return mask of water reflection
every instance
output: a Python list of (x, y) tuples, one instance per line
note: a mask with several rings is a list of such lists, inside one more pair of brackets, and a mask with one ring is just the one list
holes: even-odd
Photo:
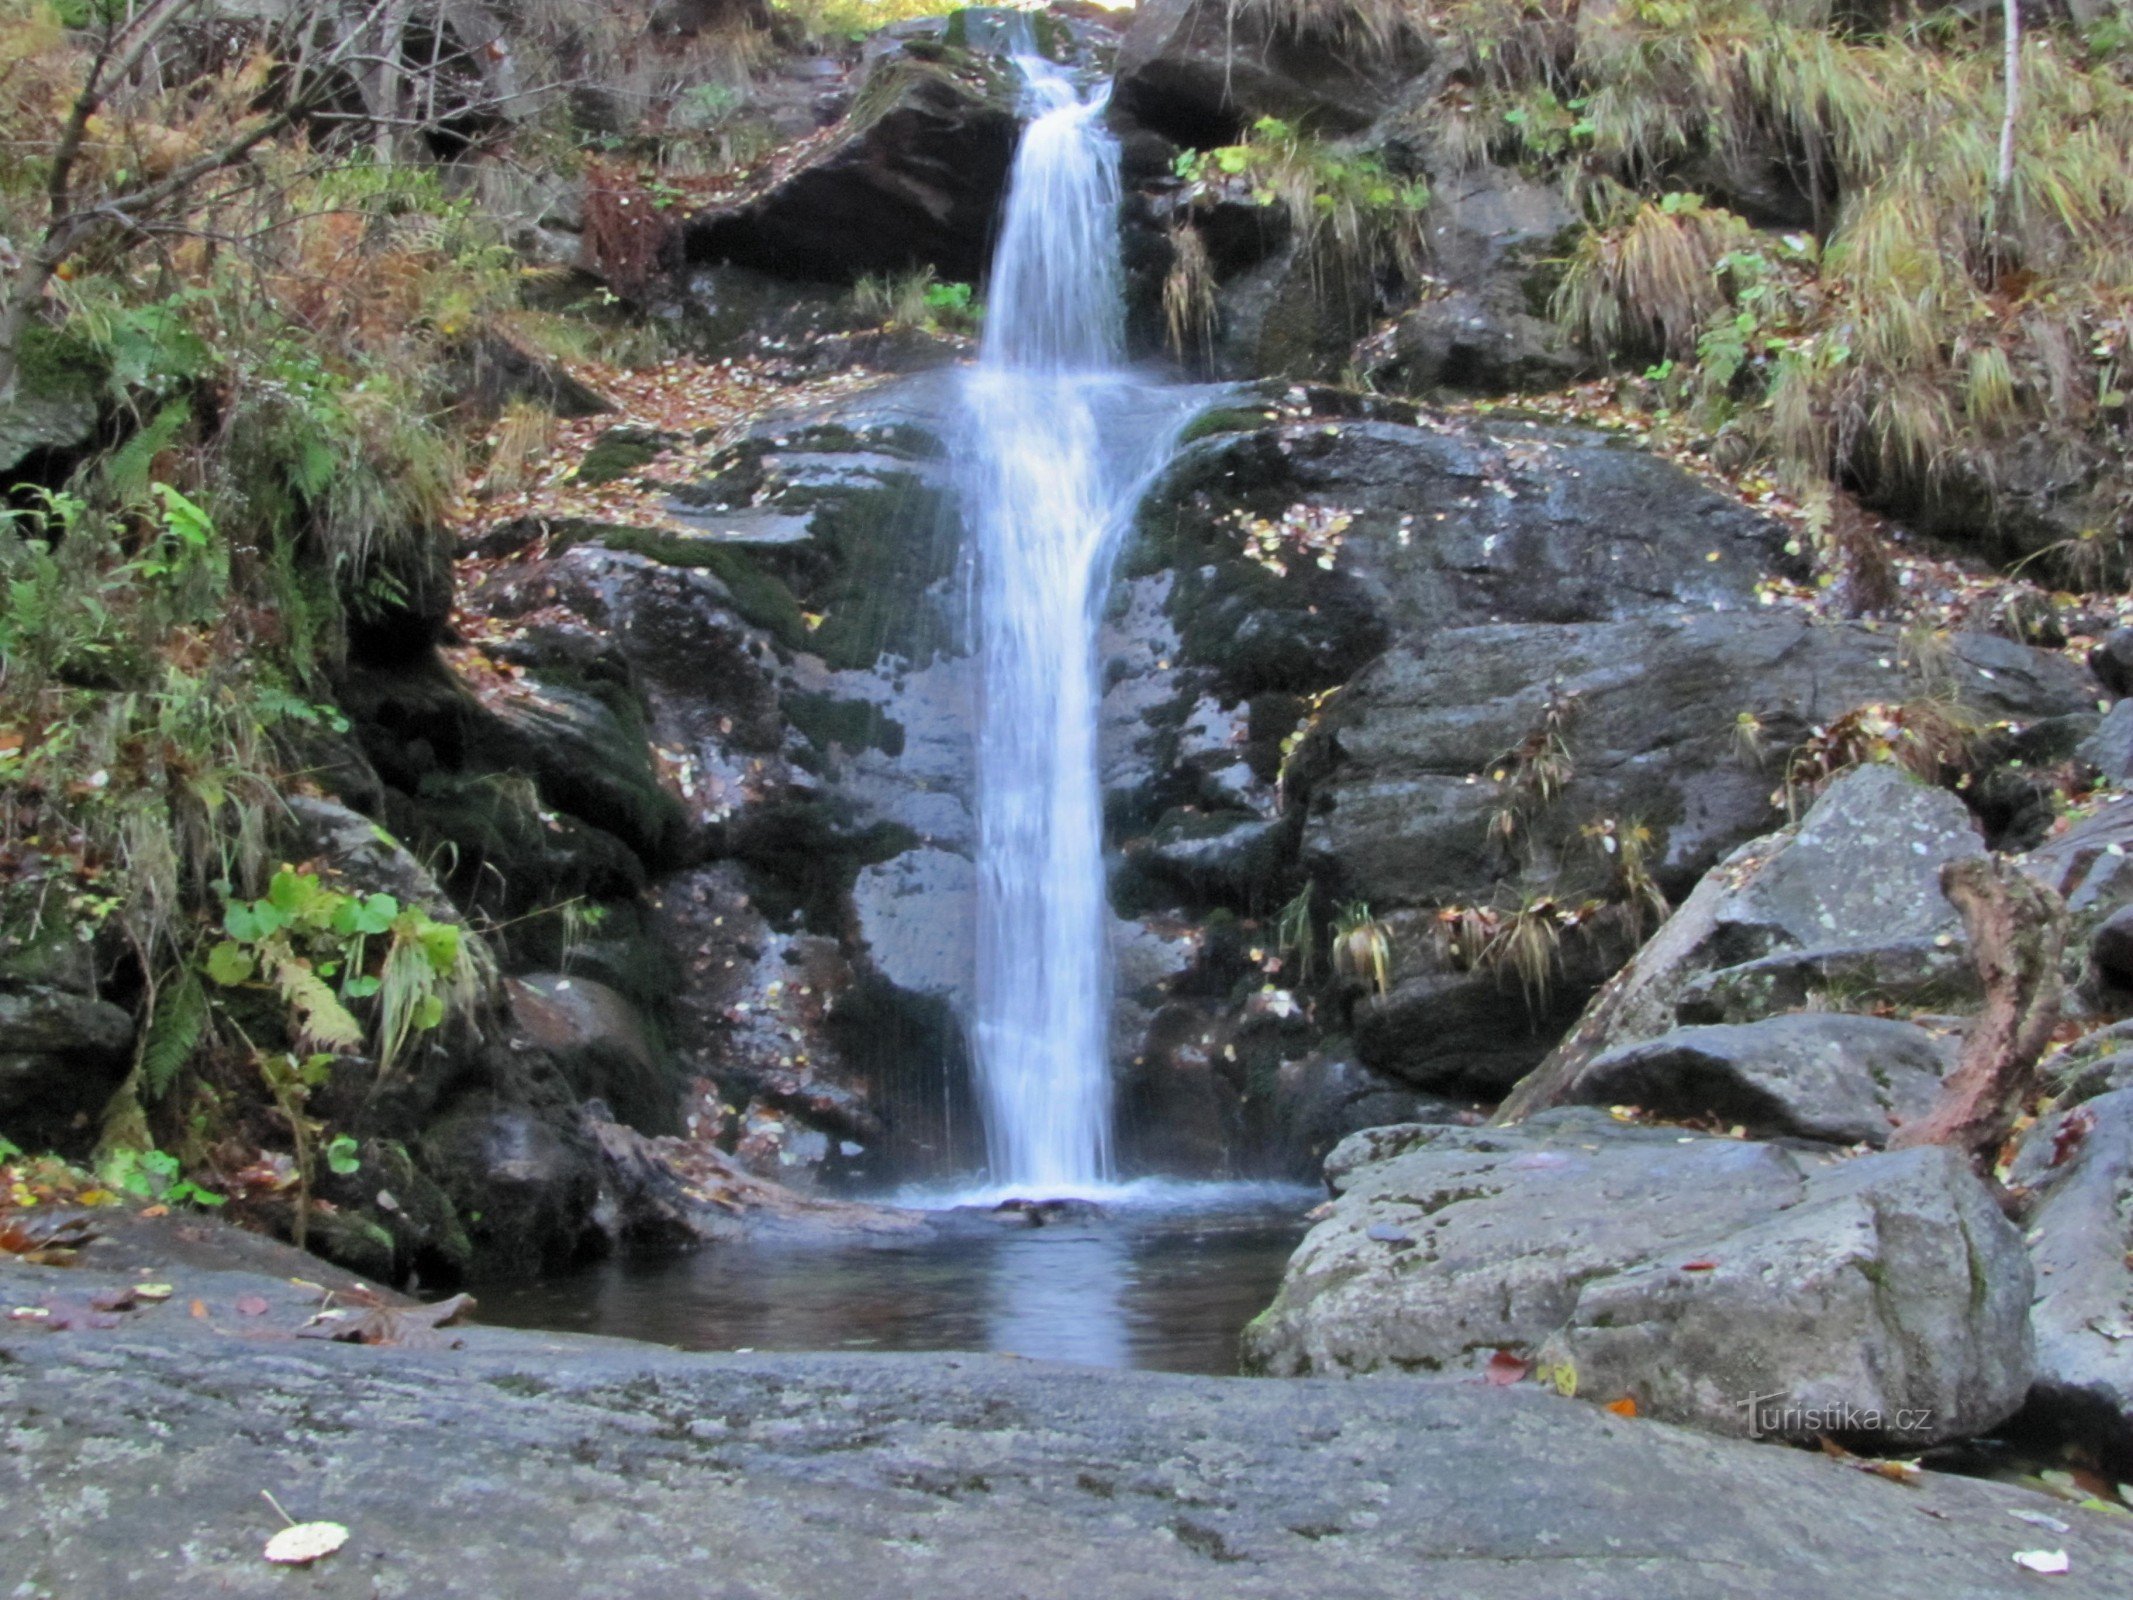
[(482, 1292), (484, 1321), (637, 1338), (694, 1349), (829, 1350), (988, 1350), (1091, 1365), (1232, 1373), (1240, 1330), (1272, 1297), (1312, 1195), (1301, 1191), (1259, 1192), (1246, 1204), (1230, 1193), (1217, 1205), (1141, 1205), (1041, 1227), (1009, 1226), (979, 1212), (947, 1216), (939, 1237), (919, 1245), (789, 1243), (720, 1247), (677, 1261), (608, 1264), (567, 1278)]

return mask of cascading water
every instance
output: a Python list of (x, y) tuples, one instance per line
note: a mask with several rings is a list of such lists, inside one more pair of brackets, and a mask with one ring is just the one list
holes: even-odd
[(1112, 1179), (1111, 1102), (1107, 1046), (1110, 982), (1096, 739), (1099, 695), (1094, 642), (1114, 549), (1144, 488), (1171, 452), (1178, 429), (1196, 402), (1189, 391), (1148, 383), (1123, 369), (1118, 147), (1102, 123), (1106, 91), (1083, 100), (1059, 69), (1032, 54), (1018, 57), (1034, 112), (1017, 154), (991, 280), (981, 358), (966, 380), (963, 506), (975, 539), (983, 694), (978, 755), (978, 963), (973, 1040), (994, 1185), (1022, 1192), (1084, 1193)]

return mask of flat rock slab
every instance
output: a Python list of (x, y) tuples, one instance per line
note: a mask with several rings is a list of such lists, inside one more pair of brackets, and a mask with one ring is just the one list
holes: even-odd
[[(2015, 1551), (2063, 1547), (2072, 1567), (2051, 1594), (2116, 1599), (2133, 1567), (2133, 1535), (2114, 1521), (2004, 1486), (1937, 1476), (1905, 1488), (1812, 1454), (1621, 1419), (1535, 1389), (1370, 1380), (1260, 1381), (1101, 1371), (982, 1356), (688, 1355), (615, 1341), (465, 1328), (462, 1349), (339, 1346), (287, 1338), (308, 1300), (283, 1278), (172, 1267), (178, 1298), (97, 1332), (0, 1324), (0, 1414), (10, 1430), (0, 1465), (0, 1592), (36, 1600), (112, 1600), (179, 1593), (263, 1595), (797, 1600), (833, 1595), (943, 1600), (1174, 1600), (1180, 1597), (1459, 1595), (1464, 1600), (1718, 1600), (1778, 1593), (2000, 1598), (2039, 1582), (2012, 1564)], [(334, 1519), (352, 1531), (347, 1547), (300, 1575), (264, 1562), (260, 1550), (281, 1522), (259, 1497), (265, 1488), (298, 1519)], [(117, 1282), (103, 1272), (0, 1267), (0, 1296), (13, 1305)], [(2072, 1531), (2047, 1533), (2011, 1513), (2058, 1515)], [(269, 1306), (247, 1318), (232, 1308), (254, 1294)]]
[(1897, 1122), (1923, 1116), (1937, 1096), (1941, 1079), (1953, 1065), (1953, 1049), (1921, 1027), (1893, 1019), (1835, 1013), (1800, 1013), (1740, 1025), (1679, 1028), (1651, 1041), (1617, 1048), (1595, 1059), (1574, 1088), (1575, 1101), (1598, 1105), (1631, 1104), (1669, 1119), (1713, 1115), (1758, 1137), (1791, 1136), (1848, 1144), (1884, 1145)]

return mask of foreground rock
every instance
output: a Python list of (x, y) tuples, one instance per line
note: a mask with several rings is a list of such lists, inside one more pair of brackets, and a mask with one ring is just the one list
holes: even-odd
[[(1880, 1445), (1914, 1445), (1978, 1433), (2020, 1406), (2033, 1369), (2027, 1317), (2031, 1277), (2020, 1239), (1979, 1181), (1949, 1151), (1928, 1149), (1842, 1161), (1771, 1145), (1621, 1126), (1602, 1112), (1551, 1111), (1518, 1131), (1420, 1127), (1362, 1135), (1366, 1164), (1328, 1163), (1342, 1198), (1298, 1249), (1278, 1300), (1246, 1333), (1247, 1358), (1272, 1373), (1396, 1370), (1433, 1373), (1477, 1372), (1496, 1350), (1572, 1373), (1579, 1391), (1601, 1400), (1635, 1399), (1640, 1413), (1732, 1433), (1837, 1434)], [(1750, 1412), (1750, 1402), (1778, 1396), (1778, 1419)], [(1847, 1426), (1818, 1419), (1845, 1410)]]
[(2133, 1089), (2119, 1089), (2040, 1122), (2027, 1137), (2011, 1177), (2035, 1196), (2026, 1218), (2031, 1254), (2039, 1270), (2037, 1299), (2033, 1312), (2039, 1369), (2030, 1409), (2039, 1424), (2086, 1440), (2121, 1471), (2133, 1471)]
[(1858, 768), (1834, 782), (1797, 827), (1744, 845), (1712, 871), (1634, 959), (1602, 989), (1568, 1038), (1525, 1080), (1502, 1108), (1506, 1120), (1581, 1096), (1580, 1085), (1598, 1057), (1626, 1045), (1655, 1039), (1681, 1023), (1744, 1022), (1797, 1008), (1831, 990), (1871, 988), (1881, 999), (1913, 1004), (1961, 999), (1975, 989), (1958, 918), (1938, 887), (1942, 865), (1983, 851), (1974, 823), (1955, 795), (1920, 784), (1892, 766)]
[(1714, 1117), (1758, 1137), (1791, 1136), (1848, 1144), (1884, 1145), (1897, 1122), (1925, 1114), (1954, 1058), (1941, 1041), (1916, 1025), (1879, 1017), (1810, 1013), (1777, 1017), (1746, 1025), (1682, 1028), (1647, 1043), (1623, 1046), (1596, 1059), (1578, 1083), (1573, 1099), (1593, 1105), (1630, 1104), (1669, 1119)]
[[(304, 1259), (281, 1251), (235, 1272), (135, 1250), (120, 1271), (0, 1268), (6, 1304), (89, 1295), (155, 1266), (177, 1289), (173, 1302), (121, 1314), (112, 1330), (0, 1324), (0, 1409), (15, 1425), (1, 1470), (0, 1581), (38, 1600), (116, 1600), (185, 1588), (228, 1594), (519, 1596), (525, 1600), (829, 1594), (962, 1600), (1457, 1593), (1473, 1600), (1599, 1600), (1628, 1592), (1663, 1600), (1801, 1593), (2006, 1595), (2028, 1581), (2010, 1556), (2043, 1544), (2068, 1553), (2059, 1596), (2120, 1595), (2133, 1539), (2116, 1521), (2006, 1487), (1934, 1475), (1905, 1488), (1817, 1456), (1616, 1418), (1536, 1390), (1425, 1383), (1267, 1383), (1069, 1368), (996, 1357), (694, 1356), (613, 1341), (449, 1327), (425, 1347), (363, 1347), (290, 1338), (318, 1301), (288, 1282)], [(267, 1486), (295, 1518), (332, 1518), (351, 1529), (350, 1544), (297, 1578), (260, 1557), (279, 1521), (258, 1497)], [(2053, 1513), (2073, 1526), (2047, 1535), (2013, 1514)]]

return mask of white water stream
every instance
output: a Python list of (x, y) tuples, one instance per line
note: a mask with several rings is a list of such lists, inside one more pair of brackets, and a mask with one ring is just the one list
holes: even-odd
[(1096, 740), (1099, 691), (1095, 639), (1114, 552), (1147, 483), (1169, 458), (1179, 429), (1198, 402), (1192, 391), (1146, 381), (1123, 367), (1118, 146), (1103, 124), (1105, 88), (1083, 100), (1061, 70), (1033, 55), (1018, 57), (1033, 113), (1015, 159), (978, 364), (966, 377), (962, 502), (975, 541), (982, 682), (978, 760), (978, 963), (973, 1042), (993, 1186), (1022, 1194), (1089, 1194), (1113, 1180), (1112, 1101), (1107, 1053), (1110, 969)]

